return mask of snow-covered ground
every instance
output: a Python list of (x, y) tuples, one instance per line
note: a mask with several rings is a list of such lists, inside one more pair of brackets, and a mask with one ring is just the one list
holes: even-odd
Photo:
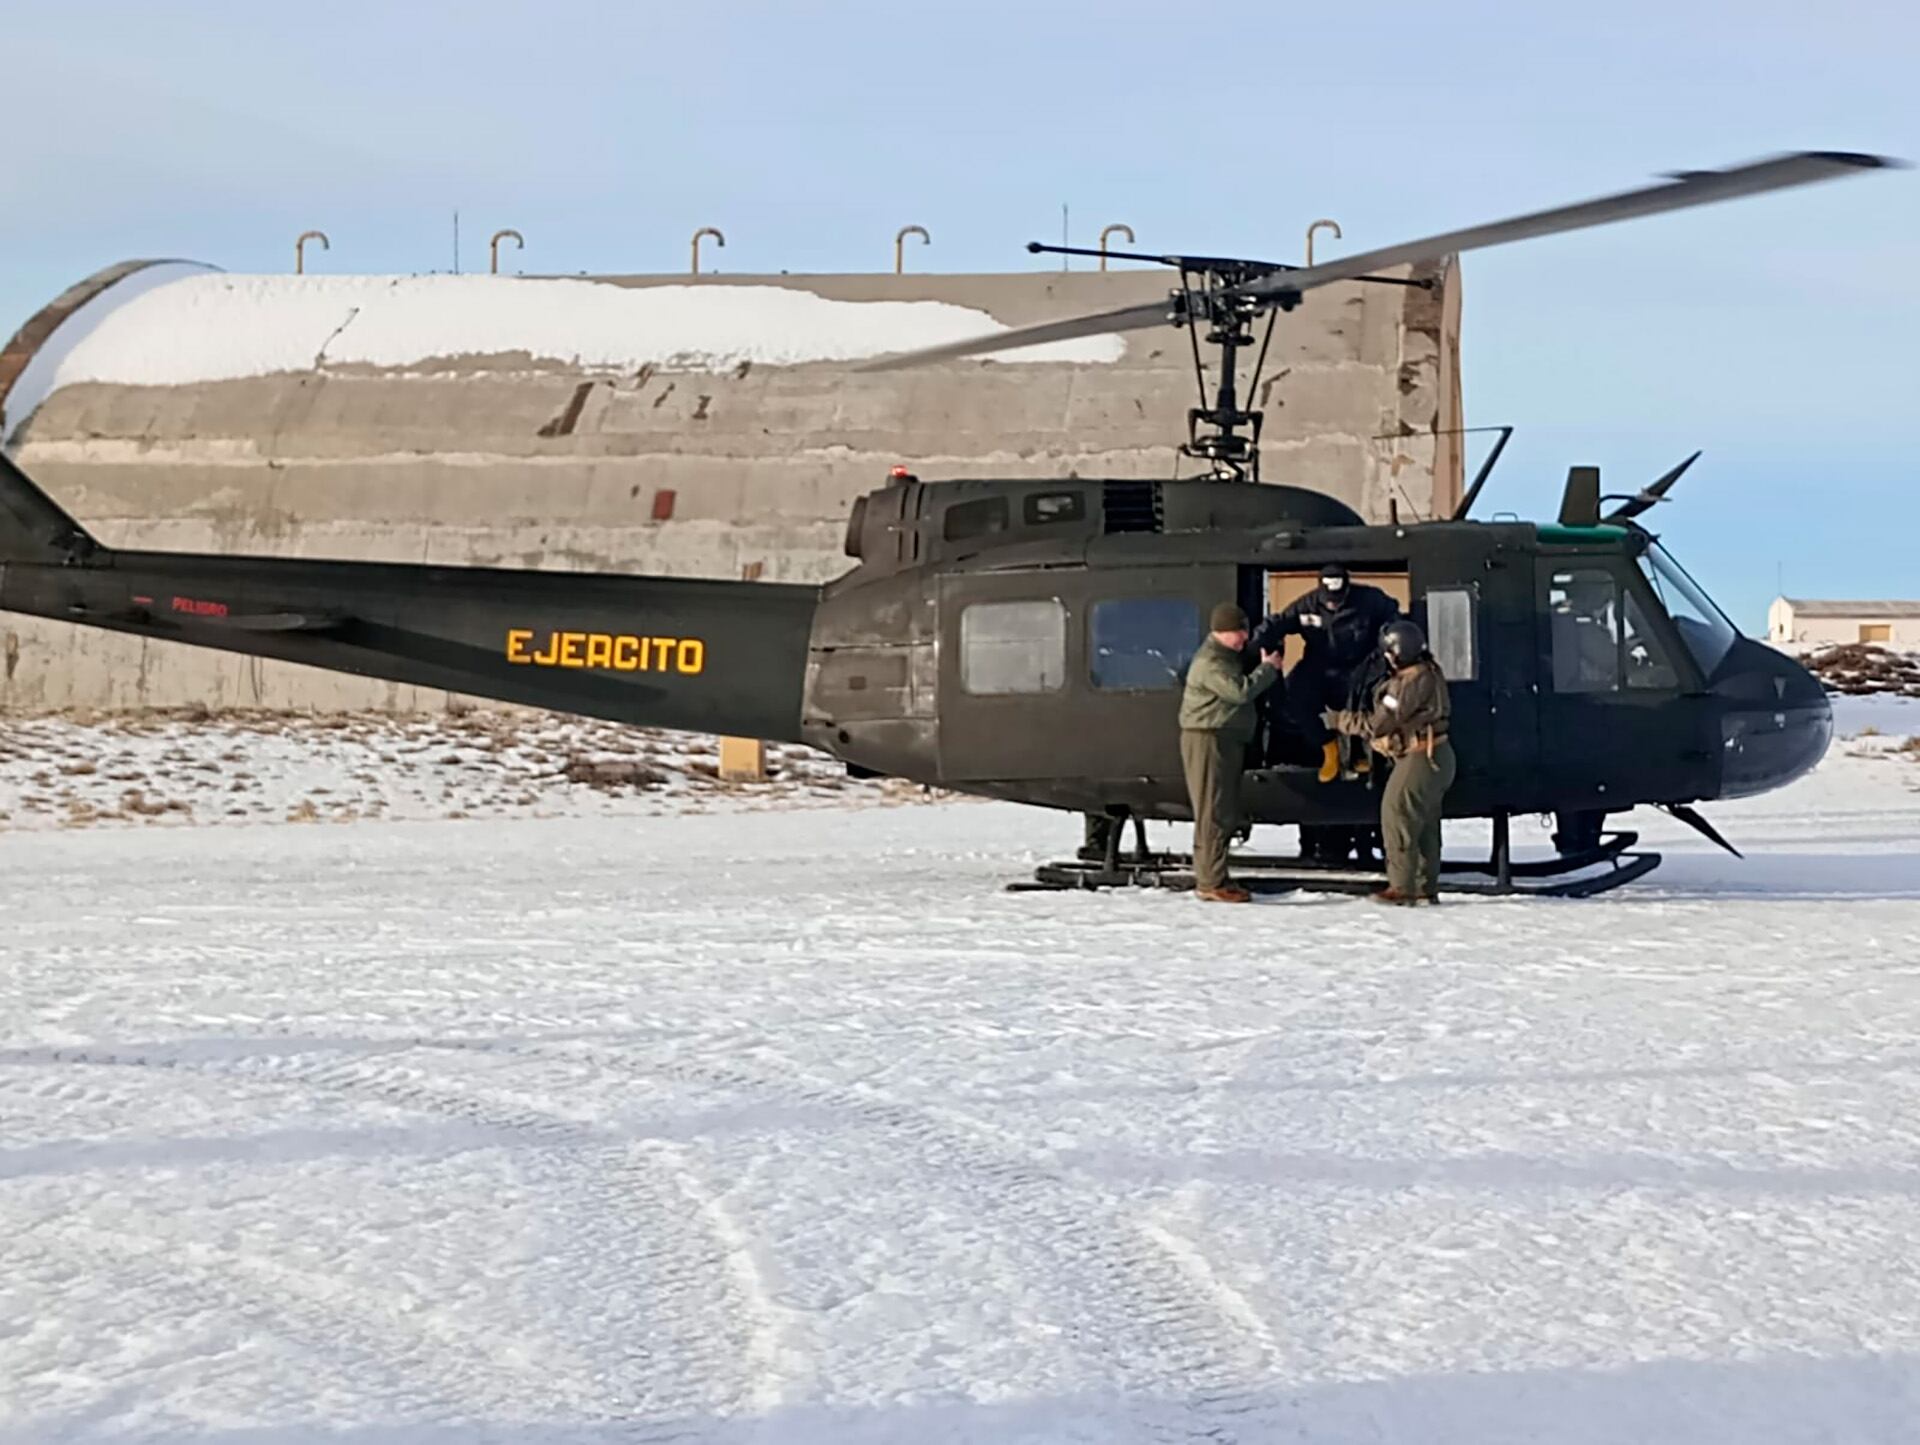
[(1920, 764), (1898, 741), (1905, 715), (1883, 703), (1841, 719), (1856, 736), (1792, 790), (1707, 811), (1752, 856), (1740, 863), (1658, 817), (1641, 823), (1669, 859), (1647, 882), (1595, 901), (1477, 900), (1411, 913), (1309, 895), (1220, 909), (1176, 895), (1008, 895), (999, 885), (1077, 840), (1070, 820), (991, 804), (659, 812), (657, 796), (435, 821), (193, 827), (126, 818), (0, 832), (0, 1439), (212, 1445), (870, 1441), (1752, 1442), (1911, 1441), (1920, 1436)]
[(144, 824), (172, 825), (657, 814), (922, 800), (922, 789), (904, 783), (849, 780), (843, 765), (807, 748), (771, 745), (765, 781), (737, 785), (719, 778), (718, 740), (548, 714), (477, 710), (466, 713), (397, 717), (378, 714), (225, 713), (209, 717), (175, 713), (0, 719), (0, 831)]

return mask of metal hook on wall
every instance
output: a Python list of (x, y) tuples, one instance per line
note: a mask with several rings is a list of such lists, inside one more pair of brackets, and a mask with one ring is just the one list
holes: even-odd
[(726, 242), (725, 237), (717, 227), (705, 226), (694, 232), (691, 244), (691, 274), (700, 274), (700, 246), (703, 238), (711, 236), (719, 247), (725, 248)]
[(930, 245), (930, 236), (926, 229), (918, 225), (909, 225), (901, 228), (897, 233), (895, 239), (895, 275), (902, 274), (904, 269), (904, 240), (911, 235), (916, 235), (926, 244)]
[(1104, 272), (1107, 268), (1107, 259), (1108, 239), (1115, 232), (1123, 233), (1128, 244), (1135, 244), (1136, 239), (1132, 228), (1124, 223), (1114, 223), (1101, 230), (1099, 241), (1100, 258), (1099, 269)]
[(1320, 219), (1313, 221), (1306, 232), (1305, 255), (1305, 265), (1310, 266), (1314, 264), (1314, 237), (1316, 232), (1322, 229), (1329, 229), (1337, 240), (1342, 238), (1342, 231), (1336, 221), (1329, 219)]
[(323, 231), (312, 229), (303, 233), (296, 242), (296, 274), (304, 274), (304, 247), (309, 240), (319, 240), (324, 250), (330, 250), (330, 241)]
[(516, 244), (516, 248), (523, 250), (525, 244), (523, 236), (516, 230), (508, 228), (497, 231), (490, 239), (490, 274), (498, 275), (498, 250), (500, 242), (504, 239), (510, 239)]

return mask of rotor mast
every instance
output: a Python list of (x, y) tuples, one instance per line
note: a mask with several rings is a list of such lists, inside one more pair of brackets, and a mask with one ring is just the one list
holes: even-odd
[[(1213, 256), (1151, 255), (1051, 245), (1034, 241), (1025, 248), (1032, 254), (1104, 255), (1110, 259), (1143, 260), (1179, 269), (1182, 284), (1170, 292), (1166, 320), (1187, 328), (1193, 347), (1195, 374), (1202, 404), (1188, 410), (1188, 439), (1178, 447), (1178, 454), (1205, 462), (1215, 480), (1259, 482), (1258, 448), (1264, 411), (1240, 405), (1238, 370), (1242, 353), (1255, 345), (1252, 322), (1265, 311), (1269, 319), (1247, 388), (1249, 398), (1255, 393), (1272, 333), (1274, 312), (1292, 309), (1299, 299), (1296, 293), (1258, 299), (1243, 292), (1249, 282), (1294, 268), (1283, 263)], [(1219, 348), (1218, 366), (1210, 394), (1200, 350), (1201, 341)]]
[[(1154, 255), (1052, 245), (1036, 241), (1027, 243), (1028, 253), (1078, 255), (1146, 261), (1179, 269), (1182, 284), (1170, 292), (1165, 320), (1189, 331), (1201, 404), (1188, 411), (1188, 439), (1177, 448), (1180, 455), (1206, 462), (1213, 480), (1258, 482), (1262, 409), (1241, 406), (1238, 372), (1242, 354), (1256, 343), (1251, 323), (1264, 313), (1268, 320), (1245, 392), (1250, 399), (1257, 391), (1278, 313), (1296, 308), (1301, 293), (1284, 288), (1284, 273), (1300, 269), (1289, 264), (1255, 259), (1191, 255)], [(1429, 290), (1432, 280), (1361, 274), (1351, 280)], [(1218, 368), (1210, 390), (1200, 349), (1201, 342), (1219, 348)], [(1252, 284), (1264, 281), (1279, 288), (1256, 295)]]
[[(1196, 291), (1183, 271), (1183, 288), (1173, 294), (1175, 322), (1187, 326), (1194, 345), (1196, 375), (1204, 404), (1188, 411), (1189, 440), (1178, 448), (1182, 455), (1207, 462), (1215, 479), (1259, 482), (1258, 446), (1263, 422), (1263, 410), (1240, 406), (1236, 383), (1240, 353), (1254, 344), (1251, 323), (1263, 308), (1253, 300), (1237, 295), (1231, 288), (1247, 277), (1229, 277), (1220, 269), (1210, 268), (1201, 275), (1202, 286)], [(1220, 349), (1212, 405), (1205, 405), (1206, 383), (1199, 352), (1201, 322), (1209, 326), (1204, 341)], [(1272, 311), (1248, 387), (1249, 399), (1255, 394), (1273, 328)]]

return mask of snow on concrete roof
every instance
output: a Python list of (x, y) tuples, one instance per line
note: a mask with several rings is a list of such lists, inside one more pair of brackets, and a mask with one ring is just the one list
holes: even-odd
[(161, 261), (139, 267), (111, 282), (62, 319), (40, 343), (0, 402), (0, 441), (5, 441), (13, 429), (28, 417), (46, 396), (65, 382), (61, 374), (69, 358), (108, 317), (146, 292), (185, 278), (206, 275), (212, 268), (186, 261)]
[[(355, 364), (406, 370), (436, 358), (524, 355), (590, 370), (626, 371), (647, 364), (723, 372), (745, 362), (774, 365), (858, 360), (1009, 329), (983, 310), (936, 301), (840, 301), (784, 286), (741, 284), (616, 285), (583, 279), (476, 276), (252, 276), (170, 269), (110, 289), (61, 327), (15, 385), (6, 407), (5, 430), (18, 426), (54, 389), (77, 383), (177, 385)], [(1115, 362), (1125, 354), (1124, 339), (1111, 335), (1013, 350), (993, 359), (1002, 362)]]
[(1798, 616), (1816, 618), (1873, 618), (1896, 619), (1920, 618), (1920, 600), (1878, 600), (1856, 601), (1782, 598)]

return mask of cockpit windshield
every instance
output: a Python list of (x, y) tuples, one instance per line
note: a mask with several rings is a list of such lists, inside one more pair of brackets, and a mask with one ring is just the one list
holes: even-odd
[(1674, 623), (1681, 638), (1704, 675), (1710, 675), (1738, 638), (1738, 630), (1691, 577), (1658, 543), (1651, 543), (1638, 561)]

